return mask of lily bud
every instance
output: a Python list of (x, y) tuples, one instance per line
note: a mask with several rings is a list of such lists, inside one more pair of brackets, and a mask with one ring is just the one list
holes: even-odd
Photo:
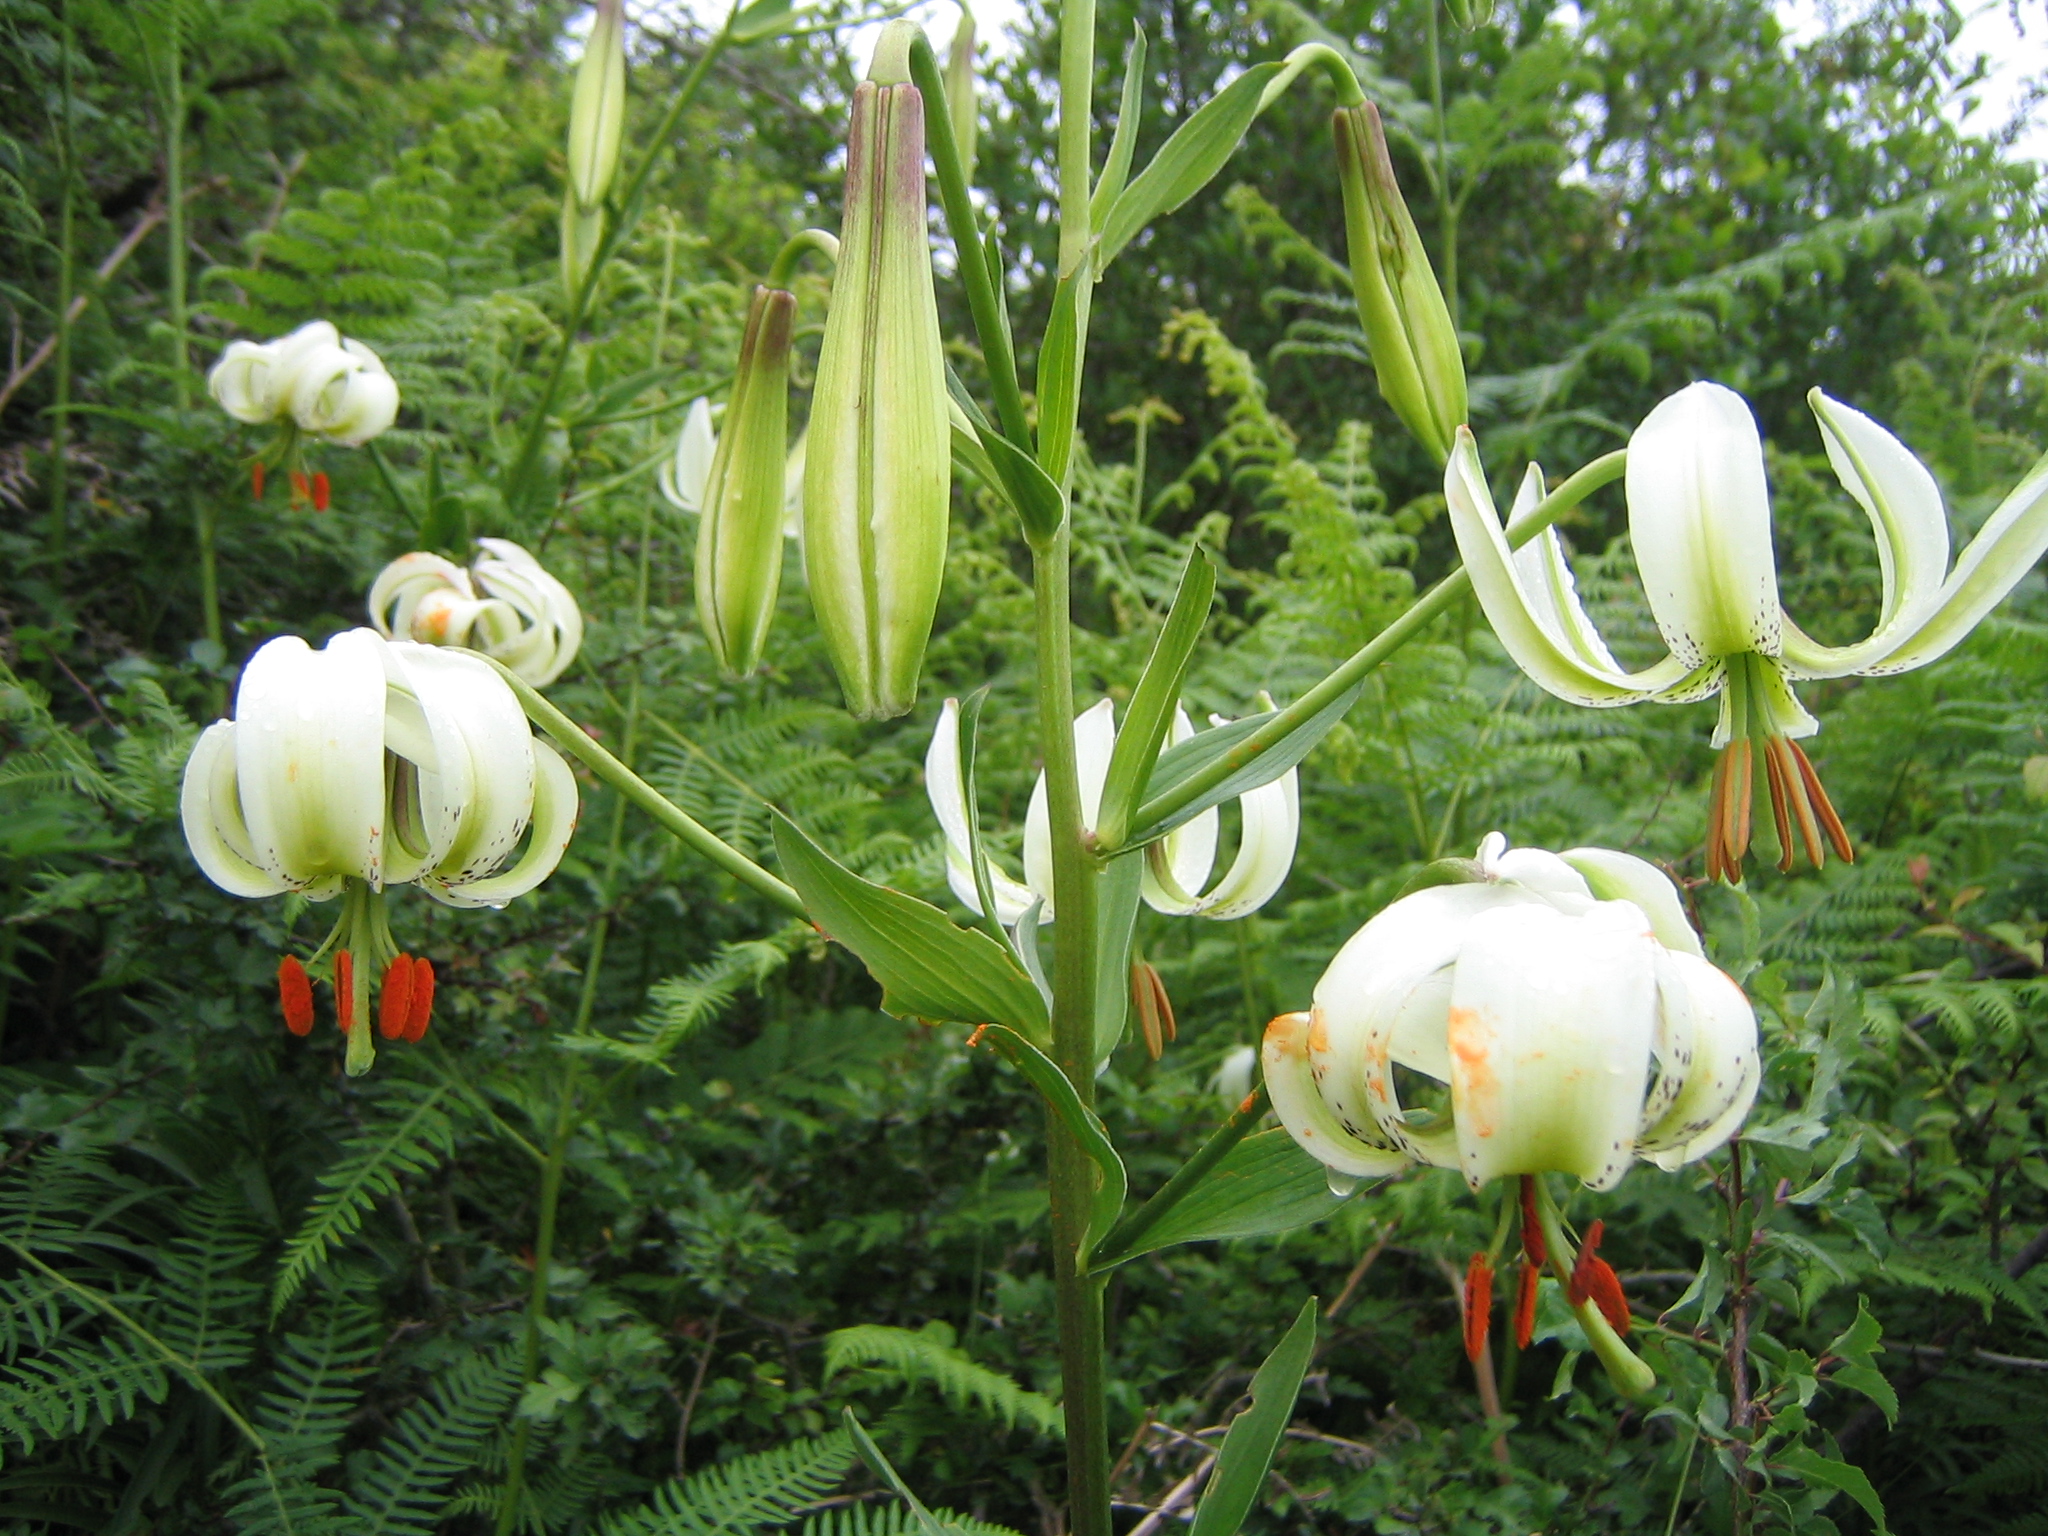
[(1449, 458), (1456, 428), (1466, 422), (1468, 411), (1464, 367), (1455, 327), (1396, 180), (1378, 112), (1371, 103), (1333, 113), (1354, 294), (1381, 393), (1417, 439), (1441, 462)]
[(573, 189), (565, 193), (560, 230), (560, 266), (564, 293), (573, 301), (594, 259), (603, 233), (605, 214), (601, 204), (586, 209), (578, 207)]
[(908, 55), (915, 24), (898, 21), (883, 29), (869, 77), (856, 88), (849, 134), (841, 250), (820, 356), (809, 433), (803, 502), (806, 572), (814, 609), (850, 711), (863, 720), (897, 717), (912, 708), (944, 572), (950, 486), (949, 416), (927, 228), (923, 100), (909, 80)]
[(975, 23), (971, 12), (963, 4), (961, 19), (951, 42), (944, 78), (947, 111), (964, 178), (971, 181), (975, 167), (979, 112), (977, 81), (975, 66)]
[(1496, 0), (1446, 0), (1446, 9), (1453, 23), (1461, 30), (1469, 32), (1492, 23)]
[(796, 303), (788, 291), (761, 286), (754, 292), (722, 434), (718, 436), (702, 495), (696, 555), (696, 595), (699, 618), (721, 668), (729, 677), (743, 677), (756, 669), (774, 612), (781, 573), (785, 494), (788, 360)]
[(595, 18), (579, 65), (573, 92), (568, 137), (568, 177), (573, 201), (582, 212), (596, 209), (602, 202), (616, 172), (620, 156), (625, 95), (625, 56), (623, 0), (597, 0)]

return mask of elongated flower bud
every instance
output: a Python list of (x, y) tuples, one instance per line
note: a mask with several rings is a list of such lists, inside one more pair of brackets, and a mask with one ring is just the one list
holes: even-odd
[(744, 334), (730, 401), (705, 484), (696, 553), (696, 595), (699, 618), (721, 668), (730, 677), (743, 677), (756, 669), (774, 612), (783, 561), (788, 359), (796, 302), (789, 291), (756, 287)]
[(949, 418), (927, 228), (923, 100), (909, 80), (908, 51), (915, 24), (899, 21), (884, 29), (868, 79), (856, 88), (848, 144), (844, 223), (834, 292), (823, 339), (809, 431), (804, 491), (804, 540), (807, 577), (814, 609), (851, 713), (868, 720), (899, 716), (911, 709), (943, 578), (950, 488)]
[(568, 178), (575, 205), (586, 213), (600, 205), (615, 175), (620, 156), (625, 96), (625, 54), (623, 0), (597, 0), (595, 18), (579, 65), (573, 92), (568, 137)]
[(1467, 391), (1462, 355), (1446, 303), (1396, 181), (1377, 109), (1367, 103), (1333, 113), (1355, 300), (1381, 392), (1412, 433), (1442, 462), (1449, 458), (1456, 428), (1467, 419)]
[(978, 91), (975, 64), (975, 23), (971, 12), (963, 6), (961, 18), (950, 45), (944, 80), (947, 112), (964, 177), (971, 181), (975, 168), (979, 113)]
[(564, 294), (571, 300), (581, 287), (593, 261), (603, 233), (605, 214), (602, 205), (580, 210), (572, 190), (565, 194), (560, 230), (560, 264)]

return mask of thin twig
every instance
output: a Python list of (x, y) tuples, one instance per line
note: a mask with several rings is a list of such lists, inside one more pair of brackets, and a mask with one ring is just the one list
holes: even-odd
[(699, 1398), (720, 1334), (724, 1304), (720, 1302), (712, 1315), (705, 1344), (698, 1361), (689, 1392), (681, 1405), (674, 1451), (675, 1475), (681, 1478), (686, 1470), (686, 1443), (695, 1406)]
[(1323, 1316), (1326, 1321), (1334, 1319), (1350, 1300), (1356, 1289), (1387, 1245), (1395, 1230), (1395, 1224), (1389, 1223), (1379, 1234), (1351, 1271), (1336, 1297), (1326, 1308)]
[(1130, 1531), (1126, 1536), (1155, 1536), (1166, 1521), (1191, 1502), (1214, 1468), (1216, 1461), (1215, 1455), (1211, 1454), (1170, 1490), (1165, 1499)]

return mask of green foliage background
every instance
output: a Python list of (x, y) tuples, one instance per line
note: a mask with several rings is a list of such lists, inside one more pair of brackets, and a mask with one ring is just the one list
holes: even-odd
[[(0, 286), (25, 357), (53, 327), (61, 238), (64, 23), (72, 27), (78, 321), (61, 542), (52, 537), (53, 368), (27, 378), (0, 415), (0, 1129), (0, 1527), (9, 1532), (488, 1530), (516, 1420), (536, 1446), (525, 1530), (893, 1536), (910, 1528), (833, 1427), (851, 1403), (946, 1524), (1056, 1531), (1060, 1466), (1038, 1110), (1021, 1082), (961, 1036), (889, 1020), (856, 962), (704, 868), (588, 784), (582, 834), (548, 887), (499, 915), (394, 903), (399, 937), (443, 978), (433, 1033), (350, 1082), (329, 1029), (298, 1042), (279, 1029), (270, 980), (279, 953), (318, 942), (321, 912), (222, 896), (191, 867), (174, 814), (185, 747), (258, 643), (355, 624), (368, 578), (430, 519), (524, 539), (576, 590), (592, 623), (585, 661), (555, 692), (692, 813), (764, 861), (773, 803), (867, 874), (937, 898), (944, 886), (920, 765), (938, 699), (992, 683), (982, 751), (984, 808), (1011, 863), (1032, 774), (1030, 609), (1021, 544), (992, 497), (963, 485), (923, 706), (904, 723), (856, 728), (838, 708), (793, 554), (768, 672), (740, 687), (718, 682), (688, 600), (693, 531), (652, 485), (686, 402), (725, 385), (749, 289), (790, 229), (836, 223), (836, 144), (855, 67), (827, 33), (729, 55), (690, 111), (570, 364), (544, 519), (512, 520), (497, 493), (563, 321), (555, 254), (571, 7), (542, 0), (0, 0)], [(1959, 653), (1924, 673), (1813, 688), (1819, 765), (1861, 850), (1856, 865), (1696, 892), (1700, 921), (1760, 1004), (1771, 1062), (1736, 1191), (1728, 1158), (1574, 1200), (1628, 1280), (1670, 1399), (1631, 1413), (1575, 1353), (1563, 1308), (1502, 1371), (1512, 1464), (1498, 1473), (1460, 1346), (1454, 1273), (1493, 1222), (1453, 1173), (1421, 1172), (1358, 1195), (1321, 1226), (1134, 1260), (1108, 1294), (1122, 1498), (1149, 1507), (1195, 1465), (1183, 1436), (1220, 1423), (1305, 1293), (1326, 1300), (1320, 1349), (1256, 1529), (1452, 1533), (1715, 1531), (1731, 1521), (1730, 1254), (1749, 1254), (1752, 1374), (1777, 1438), (1750, 1514), (1761, 1529), (1872, 1529), (1818, 1464), (1863, 1467), (1896, 1531), (2048, 1531), (2048, 1161), (2043, 1155), (2048, 810), (2023, 787), (2048, 738), (2048, 605), (2036, 576)], [(1696, 376), (1743, 389), (1766, 421), (1788, 607), (1830, 641), (1867, 627), (1878, 589), (1868, 530), (1828, 473), (1802, 397), (1816, 383), (1888, 422), (1936, 469), (1964, 534), (2042, 448), (2043, 202), (2034, 168), (1950, 126), (1938, 104), (1967, 81), (1952, 8), (1881, 0), (1795, 47), (1764, 0), (1523, 1), (1444, 49), (1445, 155), (1438, 156), (1419, 3), (1102, 3), (1102, 111), (1134, 19), (1151, 35), (1141, 160), (1231, 70), (1312, 35), (1341, 41), (1396, 127), (1396, 164), (1441, 263), (1451, 237), (1479, 431), (1499, 477), (1533, 455), (1557, 473), (1617, 444), (1656, 398)], [(1133, 246), (1099, 290), (1075, 511), (1082, 687), (1128, 691), (1192, 543), (1219, 559), (1224, 604), (1186, 693), (1190, 709), (1242, 714), (1260, 688), (1290, 699), (1388, 621), (1449, 559), (1433, 470), (1377, 398), (1348, 298), (1322, 99), (1300, 90), (1274, 108), (1210, 190)], [(1101, 1110), (1146, 1193), (1222, 1115), (1210, 1077), (1423, 862), (1501, 828), (1519, 843), (1627, 846), (1698, 876), (1709, 707), (1578, 713), (1532, 690), (1468, 610), (1401, 655), (1304, 767), (1302, 853), (1280, 900), (1230, 926), (1146, 919), (1139, 941), (1174, 996), (1181, 1036), (1156, 1063), (1127, 1043), (1101, 1082)], [(162, 230), (101, 282), (90, 272), (164, 196), (161, 60), (169, 26), (183, 29), (195, 356), (323, 314), (383, 353), (407, 399), (383, 456), (329, 451), (333, 512), (250, 501), (247, 436), (207, 406), (177, 414)], [(1013, 311), (1030, 336), (1050, 297), (1052, 19), (1037, 0), (988, 81), (979, 180), (1003, 215)], [(1602, 625), (1643, 654), (1653, 640), (1609, 491), (1567, 528)], [(540, 1378), (521, 1396), (517, 1360), (543, 1151), (560, 1136), (569, 1162)], [(635, 30), (630, 124), (643, 134), (704, 39), (666, 10)], [(225, 650), (201, 635), (192, 528), (202, 503), (220, 524)]]

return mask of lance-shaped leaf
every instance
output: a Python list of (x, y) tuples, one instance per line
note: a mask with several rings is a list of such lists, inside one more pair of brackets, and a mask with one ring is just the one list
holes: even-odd
[(1122, 1209), (1127, 1191), (1127, 1173), (1099, 1118), (1081, 1100), (1069, 1079), (1056, 1063), (1021, 1033), (998, 1024), (978, 1033), (1037, 1088), (1051, 1110), (1066, 1126), (1094, 1167), (1089, 1223), (1075, 1263), (1085, 1272), (1094, 1245), (1111, 1229)]
[(935, 906), (864, 879), (838, 863), (779, 812), (774, 817), (775, 842), (783, 870), (815, 923), (830, 937), (855, 953), (884, 989), (883, 1008), (893, 1016), (1006, 1025), (1043, 1039), (1048, 1035), (1048, 1013), (1036, 986), (1011, 954), (982, 933), (956, 926)]
[(1113, 751), (1096, 830), (1108, 845), (1121, 846), (1132, 811), (1144, 798), (1179, 699), (1186, 671), (1212, 604), (1216, 581), (1215, 565), (1199, 546), (1190, 553), (1174, 601), (1134, 691)]
[(1134, 23), (1132, 40), (1125, 55), (1124, 75), (1118, 114), (1109, 151), (1091, 199), (1091, 228), (1102, 228), (1107, 215), (1126, 187), (1140, 123), (1147, 40), (1142, 25)]
[(1251, 1404), (1232, 1421), (1195, 1518), (1190, 1536), (1236, 1536), (1256, 1501), (1279, 1441), (1286, 1429), (1315, 1344), (1317, 1328), (1316, 1298), (1308, 1298), (1289, 1330), (1258, 1370), (1250, 1386)]
[(1348, 1197), (1331, 1192), (1328, 1169), (1298, 1146), (1283, 1127), (1250, 1135), (1229, 1150), (1191, 1191), (1138, 1237), (1127, 1251), (1109, 1253), (1103, 1264), (1118, 1264), (1142, 1254), (1185, 1243), (1275, 1234), (1323, 1220), (1343, 1205)]

